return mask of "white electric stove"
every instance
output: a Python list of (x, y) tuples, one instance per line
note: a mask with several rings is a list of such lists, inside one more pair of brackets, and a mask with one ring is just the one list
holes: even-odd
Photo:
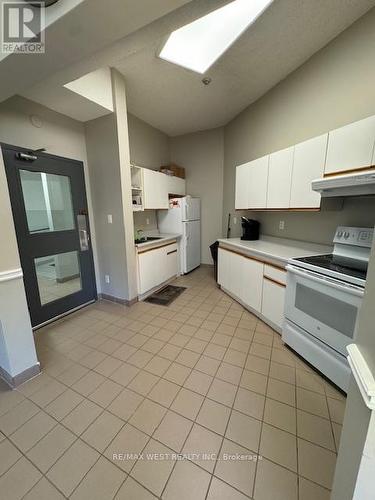
[(283, 326), (282, 337), (285, 343), (291, 347), (342, 389), (347, 391), (350, 371), (346, 358), (346, 346), (355, 341), (357, 322), (365, 287), (367, 269), (373, 237), (373, 228), (340, 227), (336, 231), (334, 239), (334, 249), (332, 254), (290, 259), (287, 266), (287, 282), (285, 312), (285, 321)]

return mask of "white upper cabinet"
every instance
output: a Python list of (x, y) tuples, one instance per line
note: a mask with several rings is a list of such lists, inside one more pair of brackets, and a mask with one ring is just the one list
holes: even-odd
[(336, 173), (359, 169), (371, 166), (373, 162), (373, 157), (375, 137), (375, 115), (363, 120), (355, 122), (330, 132), (328, 141), (327, 158), (325, 168), (325, 174)]
[(143, 171), (143, 178), (144, 200), (144, 209), (161, 209), (168, 208), (169, 204), (168, 195), (168, 191), (166, 175), (162, 173), (145, 168)]
[(296, 145), (295, 147), (291, 189), (290, 204), (290, 208), (320, 208), (321, 198), (320, 194), (312, 190), (311, 185), (311, 181), (323, 177), (328, 139), (328, 134), (324, 134)]
[(293, 146), (271, 154), (269, 161), (268, 191), (267, 200), (267, 208), (288, 208), (290, 201), (291, 183), (293, 167), (294, 147)]
[(186, 183), (185, 179), (173, 176), (169, 176), (163, 173), (142, 167), (143, 175), (143, 187), (144, 209), (165, 209), (169, 208), (169, 194), (173, 195), (182, 196), (186, 196)]
[(267, 204), (267, 194), (268, 172), (269, 157), (268, 155), (249, 162), (248, 179), (248, 208), (256, 209), (265, 208)]
[(186, 180), (175, 176), (169, 176), (165, 174), (164, 174), (166, 179), (165, 179), (167, 183), (167, 190), (168, 194), (174, 195), (185, 196), (186, 194)]
[(247, 163), (236, 167), (236, 177), (235, 200), (235, 209), (247, 209), (249, 200), (248, 197), (249, 163)]
[(268, 166), (269, 156), (265, 156), (242, 165), (238, 166), (236, 169), (236, 181), (235, 204), (235, 209), (252, 209), (265, 208), (267, 199)]

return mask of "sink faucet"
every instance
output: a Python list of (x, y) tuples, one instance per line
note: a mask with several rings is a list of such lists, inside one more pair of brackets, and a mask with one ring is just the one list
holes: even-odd
[(143, 231), (144, 230), (138, 229), (136, 232), (137, 237), (135, 238), (138, 240), (142, 240), (144, 238)]

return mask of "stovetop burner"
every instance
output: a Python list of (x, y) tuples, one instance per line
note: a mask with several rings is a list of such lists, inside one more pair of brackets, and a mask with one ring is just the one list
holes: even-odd
[(295, 261), (298, 261), (302, 262), (325, 269), (338, 273), (360, 279), (366, 280), (367, 270), (361, 270), (350, 267), (345, 266), (335, 262), (335, 256), (332, 254), (327, 254), (323, 255), (312, 256), (292, 259)]

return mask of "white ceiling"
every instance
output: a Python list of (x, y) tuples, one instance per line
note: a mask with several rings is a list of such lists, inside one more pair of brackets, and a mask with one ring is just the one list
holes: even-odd
[[(114, 66), (126, 77), (128, 108), (130, 112), (171, 136), (222, 126), (297, 68), (331, 40), (375, 5), (375, 0), (275, 0), (268, 10), (257, 20), (217, 62), (206, 74), (213, 79), (209, 87), (202, 84), (202, 76), (162, 60), (156, 57), (169, 32), (199, 16), (199, 9), (208, 9), (227, 2), (229, 0), (179, 0), (178, 5), (188, 4), (184, 10), (180, 9), (135, 33), (133, 38), (126, 37), (123, 42), (109, 45), (94, 57), (81, 61), (22, 91), (21, 95), (81, 121), (85, 121), (101, 115), (104, 111), (90, 107), (87, 102), (80, 105), (76, 97), (63, 88), (63, 84), (101, 66)], [(171, 0), (157, 0), (167, 6), (172, 4)], [(116, 3), (121, 0), (110, 0)]]
[[(77, 63), (83, 67), (90, 58), (95, 60), (97, 52), (112, 45), (149, 25), (179, 8), (189, 4), (192, 0), (134, 0), (79, 0), (61, 0), (58, 4), (47, 8), (47, 16), (50, 22), (45, 31), (45, 51), (44, 55), (24, 54), (11, 54), (0, 61), (0, 102), (16, 93), (21, 94), (34, 85), (47, 79), (59, 71), (64, 71), (70, 66)], [(83, 73), (73, 76), (70, 80), (83, 75)], [(87, 71), (98, 69), (98, 65)]]
[(117, 69), (126, 77), (128, 106), (130, 112), (171, 136), (222, 126), (283, 79), (373, 6), (375, 0), (275, 0), (271, 6), (219, 60), (206, 74), (212, 78), (212, 82), (208, 87), (201, 84), (202, 76), (155, 57), (165, 41), (160, 38), (146, 48), (116, 63)]

